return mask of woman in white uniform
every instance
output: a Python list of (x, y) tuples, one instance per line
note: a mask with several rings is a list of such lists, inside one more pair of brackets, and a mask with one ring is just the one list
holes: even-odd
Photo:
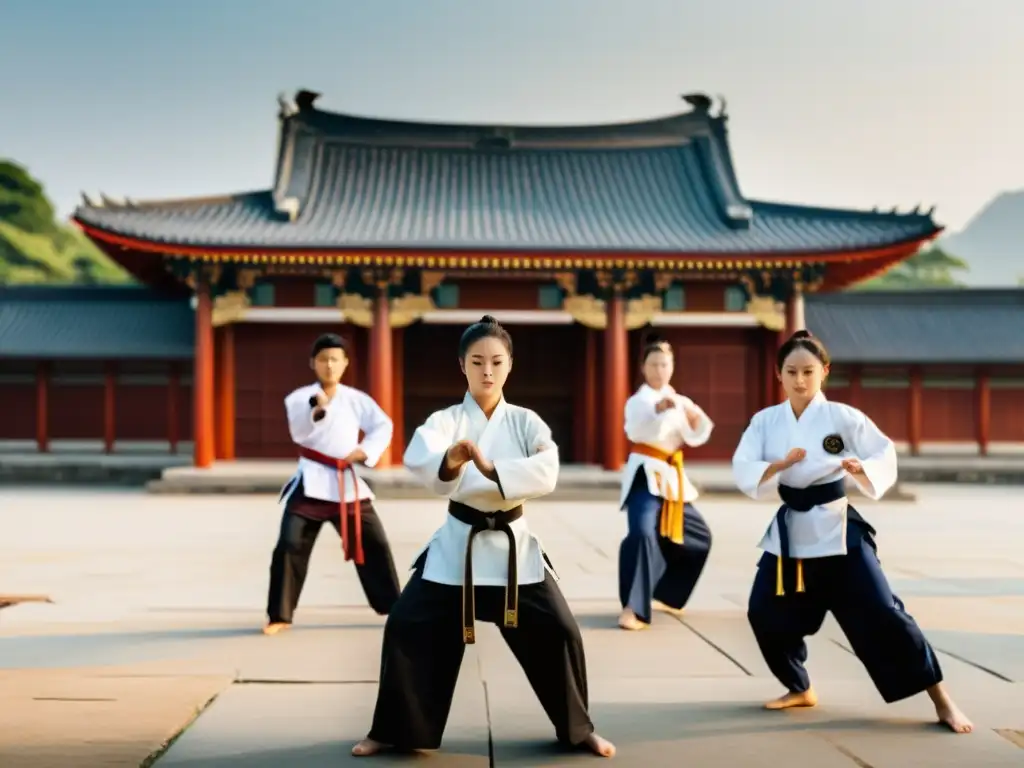
[(632, 445), (622, 482), (620, 508), (627, 510), (627, 534), (620, 545), (619, 562), (620, 627), (629, 631), (649, 628), (654, 607), (679, 615), (689, 599), (706, 563), (711, 547), (711, 532), (702, 516), (692, 504), (699, 494), (684, 472), (683, 446), (700, 446), (708, 441), (714, 426), (708, 415), (688, 398), (676, 393), (670, 383), (674, 368), (673, 354), (668, 342), (656, 337), (646, 339), (641, 358), (641, 369), (645, 382), (625, 404), (625, 432)]
[(956, 733), (968, 733), (974, 728), (947, 693), (936, 654), (887, 581), (876, 553), (875, 531), (848, 502), (844, 482), (850, 477), (867, 497), (878, 500), (897, 480), (897, 459), (893, 442), (862, 412), (850, 406), (828, 401), (820, 390), (831, 363), (825, 347), (807, 331), (798, 331), (778, 349), (777, 370), (788, 400), (754, 415), (733, 456), (733, 474), (740, 490), (756, 499), (776, 489), (783, 502), (759, 545), (763, 552), (749, 599), (748, 618), (766, 663), (788, 692), (766, 705), (769, 710), (814, 706), (818, 701), (804, 666), (807, 656), (805, 637), (816, 633), (830, 610), (887, 704), (927, 691), (940, 721)]
[(404, 465), (437, 494), (448, 499), (448, 518), (414, 562), (414, 572), (389, 615), (384, 631), (379, 691), (372, 727), (367, 737), (353, 748), (353, 755), (369, 756), (386, 747), (407, 751), (440, 747), (466, 645), (475, 642), (474, 619), (495, 623), (525, 673), (555, 729), (558, 741), (609, 758), (616, 752), (612, 744), (595, 733), (589, 714), (585, 657), (580, 630), (558, 586), (551, 565), (523, 515), (524, 502), (553, 492), (559, 472), (558, 450), (548, 426), (534, 411), (505, 402), (502, 389), (512, 365), (512, 338), (492, 317), (486, 316), (465, 331), (459, 344), (459, 362), (469, 387), (462, 402), (433, 414), (416, 431), (404, 457)]

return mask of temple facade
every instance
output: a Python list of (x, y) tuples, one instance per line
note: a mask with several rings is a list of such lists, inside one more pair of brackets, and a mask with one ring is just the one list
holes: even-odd
[(320, 110), (316, 94), (304, 90), (279, 106), (280, 135), (272, 189), (218, 197), (144, 202), (87, 198), (73, 219), (105, 252), (162, 295), (192, 301), (189, 376), (173, 384), (179, 414), (188, 397), (195, 465), (207, 468), (217, 459), (293, 457), (281, 403), (286, 392), (309, 381), (308, 348), (317, 334), (330, 330), (346, 336), (353, 354), (346, 382), (367, 390), (396, 421), (396, 440), (381, 464), (398, 461), (412, 431), (431, 411), (460, 399), (464, 389), (455, 354), (462, 329), (487, 312), (509, 327), (516, 345), (508, 399), (538, 411), (550, 424), (567, 462), (598, 463), (615, 470), (624, 463), (623, 404), (638, 381), (638, 349), (645, 331), (655, 327), (674, 344), (677, 361), (675, 386), (702, 404), (718, 425), (711, 443), (690, 453), (694, 459), (728, 458), (752, 413), (780, 397), (773, 369), (775, 353), (787, 333), (806, 324), (808, 294), (832, 292), (868, 278), (907, 258), (941, 231), (929, 212), (860, 212), (751, 200), (741, 193), (727, 136), (727, 118), (706, 96), (687, 96), (688, 110), (668, 117), (633, 123), (568, 127), (444, 125), (367, 119)]

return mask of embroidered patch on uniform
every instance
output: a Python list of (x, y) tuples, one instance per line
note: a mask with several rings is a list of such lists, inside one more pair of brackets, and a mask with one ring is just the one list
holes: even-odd
[(823, 439), (823, 448), (828, 454), (837, 455), (841, 453), (845, 450), (845, 445), (841, 436), (837, 434), (830, 434)]

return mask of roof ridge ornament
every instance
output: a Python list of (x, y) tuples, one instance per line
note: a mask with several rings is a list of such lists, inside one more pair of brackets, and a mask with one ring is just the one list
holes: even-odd
[(304, 89), (297, 92), (294, 99), (294, 103), (300, 112), (313, 111), (315, 102), (320, 98), (321, 93)]
[(297, 105), (287, 98), (286, 94), (282, 92), (278, 95), (277, 99), (279, 107), (278, 119), (286, 119), (299, 112)]
[(705, 114), (709, 113), (713, 105), (713, 100), (705, 94), (701, 93), (682, 94), (681, 99), (693, 107), (694, 111), (700, 113)]

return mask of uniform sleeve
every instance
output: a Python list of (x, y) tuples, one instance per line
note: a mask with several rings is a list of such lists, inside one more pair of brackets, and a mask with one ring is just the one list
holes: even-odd
[(764, 420), (760, 414), (755, 414), (742, 436), (732, 458), (732, 466), (733, 476), (739, 490), (753, 499), (761, 499), (774, 491), (778, 483), (778, 473), (768, 481), (761, 484), (761, 479), (771, 464), (764, 458)]
[(535, 412), (527, 410), (522, 413), (526, 420), (523, 431), (528, 447), (533, 452), (529, 457), (497, 459), (493, 461), (498, 480), (498, 485), (504, 499), (511, 500), (526, 500), (541, 497), (555, 491), (560, 467), (558, 446), (553, 440), (550, 428)]
[[(703, 445), (709, 440), (715, 425), (707, 414), (689, 398), (682, 397), (682, 425), (681, 430), (684, 441), (688, 446), (697, 447)], [(698, 423), (696, 428), (691, 428), (689, 421), (685, 413), (686, 409), (693, 409), (698, 415)]]
[(626, 401), (624, 418), (626, 436), (631, 442), (652, 444), (666, 441), (677, 431), (681, 432), (686, 424), (686, 419), (680, 408), (670, 408), (659, 413), (655, 411), (656, 402), (649, 398), (634, 395)]
[(403, 464), (411, 472), (428, 488), (440, 496), (449, 497), (456, 489), (469, 463), (463, 465), (455, 478), (450, 481), (442, 481), (439, 476), (447, 450), (454, 443), (455, 420), (447, 409), (432, 414), (415, 432), (403, 458)]
[(849, 475), (862, 492), (871, 499), (878, 500), (895, 485), (898, 474), (898, 461), (894, 443), (888, 436), (884, 434), (870, 418), (862, 412), (849, 406), (842, 406), (841, 411), (844, 428), (842, 432), (850, 441), (849, 451), (860, 461), (864, 471), (863, 476)]
[(317, 437), (327, 429), (331, 414), (331, 406), (335, 400), (330, 401), (325, 408), (325, 416), (318, 421), (313, 420), (313, 408), (308, 402), (316, 391), (305, 387), (294, 391), (287, 396), (284, 401), (290, 434), (294, 443), (302, 445)]
[(393, 436), (393, 423), (391, 419), (370, 395), (363, 393), (360, 402), (359, 427), (364, 434), (364, 438), (360, 445), (366, 456), (365, 465), (371, 468), (375, 466), (391, 441)]

